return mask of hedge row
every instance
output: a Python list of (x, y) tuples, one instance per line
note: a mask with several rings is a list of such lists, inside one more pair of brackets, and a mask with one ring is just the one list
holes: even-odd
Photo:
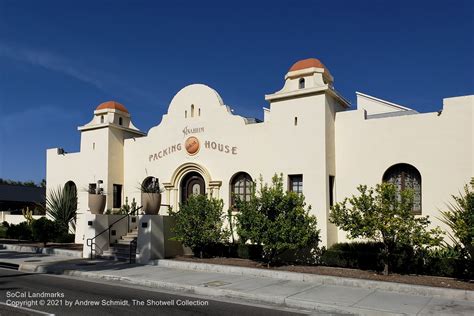
[(47, 242), (70, 243), (74, 242), (74, 235), (67, 232), (62, 229), (54, 222), (46, 218), (42, 217), (42, 218), (35, 220), (29, 225), (26, 221), (18, 224), (10, 224), (7, 222), (3, 222), (2, 225), (4, 229), (4, 238), (33, 241), (37, 241), (45, 243)]
[[(281, 255), (279, 262), (285, 264), (316, 265), (376, 271), (383, 271), (384, 266), (381, 252), (384, 244), (373, 242), (354, 242), (352, 243), (337, 243), (327, 249), (301, 249), (297, 251), (289, 251)], [(416, 251), (408, 246), (397, 248), (395, 253), (390, 257), (391, 272), (403, 274), (414, 274), (453, 277), (467, 279), (474, 278), (472, 266), (473, 262), (467, 259), (459, 249), (447, 248), (425, 251)], [(262, 246), (245, 244), (230, 244), (216, 243), (205, 248), (204, 257), (226, 257), (247, 259), (264, 262), (263, 250)]]
[[(460, 249), (450, 248), (443, 248), (435, 250), (420, 250), (416, 251), (409, 246), (397, 247), (394, 254), (389, 258), (392, 270), (392, 272), (404, 274), (416, 274), (451, 277), (466, 278), (470, 279), (474, 278), (473, 263)], [(365, 242), (355, 242), (353, 243), (339, 243), (332, 246), (322, 253), (320, 261), (322, 265), (357, 269), (383, 271), (383, 265), (381, 252), (383, 248), (383, 243)]]

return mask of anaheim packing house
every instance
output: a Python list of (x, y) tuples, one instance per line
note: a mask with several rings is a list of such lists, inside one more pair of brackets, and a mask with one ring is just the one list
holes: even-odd
[[(145, 132), (134, 126), (129, 110), (120, 102), (110, 101), (91, 107), (91, 121), (78, 128), (80, 135), (80, 151), (68, 152), (60, 148), (47, 149), (47, 192), (64, 185), (76, 188), (78, 205), (75, 243), (84, 244), (111, 223), (105, 214), (91, 214), (91, 192), (100, 187), (105, 195), (101, 207), (111, 213), (118, 212), (124, 203), (134, 200), (142, 206), (141, 184), (158, 181), (162, 190), (159, 215), (165, 217), (169, 207), (175, 210), (193, 194), (211, 195), (224, 201), (224, 210), (232, 209), (236, 195), (244, 200), (249, 198), (252, 184), (261, 178), (268, 184), (275, 174), (282, 174), (285, 189), (303, 194), (312, 214), (317, 217), (322, 247), (347, 240), (346, 234), (328, 221), (330, 206), (357, 193), (357, 186), (361, 184), (373, 186), (384, 181), (392, 182), (400, 188), (409, 187), (414, 190), (414, 214), (429, 215), (432, 227), (448, 228), (439, 219), (439, 210), (474, 177), (474, 137), (472, 128), (474, 119), (474, 95), (445, 98), (439, 102), (439, 110), (431, 113), (420, 113), (411, 108), (356, 91), (353, 105), (336, 89), (333, 75), (319, 59), (309, 58), (282, 67), (282, 88), (266, 95), (263, 110), (257, 108), (260, 118), (244, 117), (237, 114), (213, 88), (203, 84), (192, 84), (178, 91), (160, 117), (155, 117), (157, 124)], [(144, 222), (146, 217), (139, 217), (133, 225), (138, 229), (138, 249), (145, 249), (162, 238), (147, 239), (163, 222)], [(121, 238), (124, 233), (119, 226), (107, 241), (111, 244)], [(252, 74), (247, 74), (242, 85), (254, 85)], [(157, 257), (161, 250), (149, 250), (149, 259)], [(130, 104), (131, 109), (140, 109), (139, 104)], [(366, 74), (361, 72), (359, 77), (364, 78)], [(448, 76), (439, 80), (451, 80)]]

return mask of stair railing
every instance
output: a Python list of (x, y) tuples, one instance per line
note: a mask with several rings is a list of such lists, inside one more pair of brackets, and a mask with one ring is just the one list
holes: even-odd
[(136, 255), (137, 242), (137, 238), (135, 238), (130, 242), (129, 257), (129, 262), (130, 264), (134, 263), (133, 260), (134, 259), (132, 255), (133, 255), (134, 251)]
[(90, 248), (90, 252), (91, 260), (94, 258), (95, 246), (97, 246), (96, 242), (95, 242), (97, 238), (98, 237), (102, 235), (106, 232), (108, 232), (108, 243), (110, 246), (110, 240), (111, 228), (117, 223), (121, 221), (126, 218), (127, 218), (127, 232), (130, 232), (130, 216), (135, 216), (136, 214), (143, 206), (138, 207), (138, 209), (134, 204), (131, 211), (126, 214), (122, 217), (118, 219), (111, 224), (105, 229), (98, 234), (93, 237), (86, 240), (86, 245)]

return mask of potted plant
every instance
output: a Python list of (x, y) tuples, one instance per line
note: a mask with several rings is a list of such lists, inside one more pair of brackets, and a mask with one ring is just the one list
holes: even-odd
[(88, 193), (88, 205), (91, 213), (94, 214), (103, 214), (105, 209), (106, 201), (106, 197), (103, 193), (103, 189), (99, 186), (104, 182), (100, 179), (95, 186), (95, 188), (93, 185), (89, 186)]
[(147, 177), (140, 186), (141, 194), (141, 200), (143, 212), (148, 215), (154, 215), (158, 214), (161, 203), (161, 193), (162, 191), (159, 185), (158, 178), (152, 177)]

